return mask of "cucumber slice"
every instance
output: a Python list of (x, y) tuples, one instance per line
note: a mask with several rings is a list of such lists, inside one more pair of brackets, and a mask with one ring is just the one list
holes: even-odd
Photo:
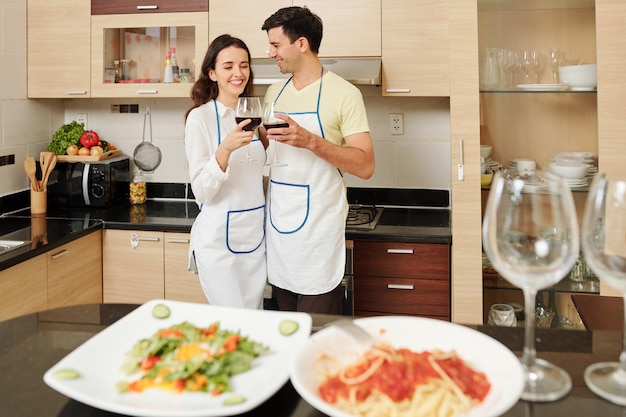
[(155, 318), (162, 319), (168, 318), (170, 316), (171, 312), (169, 307), (163, 304), (157, 304), (153, 307), (152, 314)]
[(70, 369), (59, 369), (53, 373), (53, 376), (59, 379), (76, 379), (80, 377), (80, 375), (77, 371)]
[(282, 335), (288, 336), (294, 334), (299, 328), (299, 323), (293, 320), (283, 320), (279, 325), (279, 330)]
[(234, 394), (226, 398), (223, 403), (225, 405), (233, 405), (240, 404), (246, 401), (246, 398), (243, 396), (238, 394)]

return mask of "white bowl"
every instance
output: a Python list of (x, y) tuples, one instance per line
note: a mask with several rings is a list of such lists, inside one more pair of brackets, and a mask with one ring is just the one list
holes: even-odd
[(559, 67), (559, 75), (562, 83), (568, 85), (572, 91), (586, 91), (593, 90), (597, 85), (597, 64), (587, 64), (585, 65), (576, 65)]
[(551, 172), (561, 177), (568, 179), (582, 179), (586, 174), (588, 170), (588, 165), (574, 166), (565, 166), (559, 165), (555, 163), (550, 163), (549, 167), (550, 167)]
[(480, 156), (484, 158), (485, 159), (487, 159), (491, 153), (492, 149), (492, 146), (490, 145), (480, 145)]
[(582, 157), (575, 155), (572, 153), (561, 153), (554, 155), (553, 159), (556, 165), (563, 166), (580, 166), (585, 165), (585, 161)]

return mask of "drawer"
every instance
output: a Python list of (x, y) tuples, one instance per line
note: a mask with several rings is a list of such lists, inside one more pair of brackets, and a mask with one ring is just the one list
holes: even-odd
[(354, 275), (358, 277), (365, 276), (395, 277), (404, 278), (414, 278), (450, 281), (450, 246), (445, 244), (408, 243), (398, 242), (371, 241), (354, 241)]
[(405, 314), (425, 316), (437, 316), (450, 317), (450, 287), (449, 280), (434, 280), (404, 279), (388, 277), (354, 277), (354, 310), (378, 312), (389, 314)]
[(183, 1), (177, 0), (91, 0), (91, 15), (122, 14), (160, 13), (183, 12), (191, 12), (208, 11), (208, 0), (187, 0)]

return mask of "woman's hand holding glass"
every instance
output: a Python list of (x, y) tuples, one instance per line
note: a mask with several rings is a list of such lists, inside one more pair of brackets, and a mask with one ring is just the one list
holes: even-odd
[(562, 369), (544, 360), (536, 358), (535, 341), (535, 304), (537, 292), (561, 281), (571, 270), (579, 253), (579, 240), (578, 221), (571, 191), (565, 180), (548, 173), (540, 174), (545, 182), (540, 186), (529, 184), (522, 178), (508, 179), (497, 173), (494, 178), (488, 199), (483, 226), (483, 246), (494, 268), (510, 283), (522, 289), (525, 303), (525, 343), (521, 360), (525, 376), (525, 384), (522, 399), (529, 401), (554, 401), (564, 396), (572, 389), (571, 377)]
[[(252, 122), (242, 128), (246, 131), (253, 131), (261, 124), (263, 112), (260, 97), (239, 97), (236, 109), (235, 110), (235, 119), (238, 124), (245, 120), (250, 119)], [(246, 150), (246, 157), (238, 162), (255, 162), (256, 160), (249, 154), (249, 144)]]
[[(263, 126), (266, 130), (280, 128), (288, 128), (289, 124), (280, 118), (276, 117), (277, 111), (273, 102), (265, 103), (263, 114)], [(278, 167), (286, 166), (287, 164), (283, 162), (279, 161), (278, 154), (278, 141), (274, 139), (274, 160), (271, 165)]]
[[(581, 235), (582, 246), (585, 260), (591, 269), (600, 279), (604, 283), (621, 292), (626, 302), (626, 176), (617, 177), (606, 174), (596, 176), (594, 180), (588, 194), (583, 220)], [(590, 389), (599, 396), (619, 405), (626, 406), (626, 336), (624, 336), (622, 353), (619, 358), (619, 362), (602, 362), (593, 364), (587, 367), (584, 374), (585, 382)], [(626, 332), (626, 316), (625, 321)]]

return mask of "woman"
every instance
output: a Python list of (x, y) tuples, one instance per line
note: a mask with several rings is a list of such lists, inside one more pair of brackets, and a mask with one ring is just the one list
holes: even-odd
[[(209, 303), (218, 305), (247, 308), (257, 308), (261, 307), (266, 278), (265, 243), (264, 225), (265, 201), (263, 190), (263, 168), (266, 158), (265, 150), (266, 146), (253, 132), (244, 131), (243, 127), (250, 123), (249, 119), (237, 124), (235, 120), (235, 110), (238, 97), (252, 95), (253, 75), (250, 68), (250, 52), (244, 42), (229, 35), (221, 35), (211, 43), (202, 64), (201, 72), (191, 91), (194, 104), (185, 114), (185, 146), (192, 189), (201, 210), (191, 228), (189, 270), (198, 273), (203, 290)], [(250, 153), (255, 162), (239, 162), (246, 156), (246, 152)]]

